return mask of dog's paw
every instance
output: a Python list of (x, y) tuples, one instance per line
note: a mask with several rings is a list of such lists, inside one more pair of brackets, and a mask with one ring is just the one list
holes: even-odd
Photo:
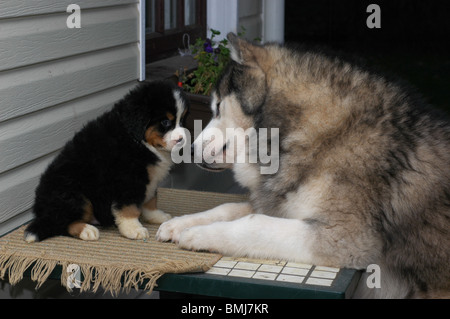
[(142, 218), (145, 222), (153, 224), (161, 224), (171, 219), (172, 217), (171, 215), (166, 213), (161, 210), (157, 209), (158, 210), (152, 210), (144, 209), (142, 214)]
[(87, 224), (86, 224), (79, 236), (80, 239), (87, 241), (91, 241), (98, 240), (99, 238), (99, 230), (94, 226)]
[(180, 235), (183, 230), (189, 226), (188, 220), (185, 215), (184, 216), (176, 217), (168, 221), (163, 223), (159, 228), (156, 235), (156, 240), (163, 242), (171, 241), (175, 243), (179, 241)]
[(149, 233), (147, 229), (145, 227), (141, 226), (135, 226), (133, 227), (122, 227), (120, 230), (121, 234), (125, 237), (130, 239), (137, 240), (145, 239), (149, 238)]
[(218, 243), (217, 237), (210, 231), (214, 228), (210, 225), (205, 226), (195, 226), (191, 228), (184, 229), (181, 233), (179, 238), (178, 247), (189, 250), (217, 252), (219, 249), (220, 243)]

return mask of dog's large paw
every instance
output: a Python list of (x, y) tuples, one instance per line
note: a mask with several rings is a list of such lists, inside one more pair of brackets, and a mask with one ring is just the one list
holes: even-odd
[(195, 227), (185, 229), (181, 232), (178, 244), (179, 247), (184, 249), (191, 250), (200, 251), (219, 252), (220, 248), (224, 243), (220, 243), (220, 235), (215, 237), (214, 232), (214, 225), (208, 225), (204, 226), (193, 226)]
[(163, 223), (159, 228), (156, 235), (156, 239), (159, 241), (165, 242), (167, 241), (178, 242), (180, 237), (181, 232), (186, 228), (191, 226), (188, 216), (179, 216), (181, 217), (176, 217), (168, 221)]

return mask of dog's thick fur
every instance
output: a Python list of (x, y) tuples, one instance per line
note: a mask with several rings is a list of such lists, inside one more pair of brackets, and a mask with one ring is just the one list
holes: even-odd
[(69, 141), (43, 174), (37, 188), (33, 210), (36, 219), (26, 228), (25, 239), (29, 242), (39, 241), (51, 237), (61, 235), (69, 235), (85, 240), (95, 240), (99, 238), (99, 230), (91, 223), (98, 223), (103, 226), (117, 225), (122, 235), (131, 239), (142, 239), (148, 237), (148, 233), (138, 220), (142, 211), (145, 221), (159, 223), (169, 220), (170, 215), (156, 209), (154, 195), (157, 185), (167, 174), (171, 165), (170, 152), (174, 146), (185, 140), (185, 133), (181, 125), (188, 108), (188, 103), (180, 89), (169, 83), (161, 82), (154, 82), (139, 85), (115, 105), (112, 110), (90, 122)]
[[(260, 164), (233, 164), (235, 179), (250, 190), (250, 203), (226, 204), (205, 212), (176, 218), (161, 225), (157, 236), (161, 241), (171, 240), (188, 249), (216, 251), (227, 255), (278, 258), (313, 264), (364, 269), (372, 263), (381, 266), (381, 288), (367, 289), (376, 297), (449, 297), (450, 284), (450, 123), (443, 115), (430, 109), (421, 98), (401, 86), (330, 55), (304, 50), (294, 50), (275, 44), (260, 46), (251, 44), (230, 33), (228, 37), (232, 47), (232, 61), (217, 85), (212, 104), (214, 117), (208, 126), (223, 130), (227, 127), (279, 128), (279, 171), (274, 175), (260, 175)], [(207, 146), (216, 141), (200, 135), (194, 143), (194, 148)], [(224, 168), (232, 164), (208, 164), (202, 164), (211, 169)], [(218, 158), (225, 154), (213, 154)]]

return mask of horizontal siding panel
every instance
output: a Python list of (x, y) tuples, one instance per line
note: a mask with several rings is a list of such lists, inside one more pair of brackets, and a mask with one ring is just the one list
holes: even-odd
[(9, 219), (4, 222), (0, 223), (0, 236), (2, 236), (10, 232), (27, 223), (33, 219), (33, 217), (32, 210), (28, 210), (18, 215), (16, 215)]
[(0, 0), (0, 18), (15, 17), (35, 15), (39, 15), (49, 13), (58, 13), (65, 12), (69, 4), (78, 4), (83, 12), (83, 9), (94, 8), (98, 8), (128, 4), (138, 2), (138, 0), (61, 0), (32, 0), (34, 1), (26, 0)]
[(73, 135), (77, 131), (87, 122), (102, 113), (109, 108), (132, 88), (136, 85), (136, 81), (120, 87), (107, 90), (100, 93), (75, 100), (64, 104), (54, 108), (49, 108), (40, 112), (36, 112), (26, 116), (0, 124), (0, 151), (2, 155), (0, 158), (0, 173), (4, 172), (18, 166), (55, 151), (62, 147)]
[(124, 46), (76, 56), (0, 73), (0, 110), (0, 122), (33, 112), (86, 95), (90, 94), (134, 80), (138, 78), (138, 71), (139, 52), (136, 44)]
[(1, 205), (0, 210), (0, 223), (2, 223), (9, 219), (30, 209), (33, 204), (35, 190), (39, 182), (40, 177), (42, 173), (54, 158), (56, 155), (55, 153), (23, 166), (0, 176), (0, 201)]
[(10, 19), (0, 22), (0, 67), (0, 71), (74, 55), (138, 41), (138, 12), (136, 6), (130, 5), (96, 10), (89, 10), (83, 11), (80, 29), (69, 29), (66, 25), (67, 14), (59, 14), (26, 18)]
[[(139, 73), (139, 17), (137, 5), (140, 0), (44, 0), (34, 1), (0, 0), (0, 205), (0, 235), (31, 219), (35, 189), (44, 170), (68, 140), (85, 124), (107, 110), (137, 84)], [(69, 14), (65, 11), (72, 2), (81, 7), (81, 29), (68, 29), (66, 23)]]

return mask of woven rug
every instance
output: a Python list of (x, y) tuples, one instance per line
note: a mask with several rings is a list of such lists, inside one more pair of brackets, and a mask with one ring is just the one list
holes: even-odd
[[(0, 239), (0, 276), (3, 280), (6, 276), (11, 284), (15, 284), (21, 280), (25, 271), (31, 267), (31, 279), (37, 282), (36, 290), (46, 281), (56, 266), (62, 266), (61, 283), (70, 291), (73, 286), (71, 282), (74, 266), (80, 271), (82, 280), (79, 284), (80, 291), (97, 291), (100, 286), (114, 295), (122, 290), (126, 292), (133, 288), (143, 288), (150, 293), (155, 286), (157, 279), (166, 273), (203, 272), (209, 270), (222, 256), (217, 254), (196, 252), (179, 249), (174, 243), (162, 243), (155, 240), (155, 236), (159, 225), (143, 224), (149, 230), (150, 238), (145, 240), (131, 240), (121, 236), (116, 227), (100, 228), (100, 239), (96, 241), (84, 241), (69, 237), (55, 237), (36, 243), (26, 243), (23, 238), (25, 225)], [(226, 202), (240, 202), (246, 199), (246, 195), (239, 195), (159, 188), (157, 199), (157, 207), (174, 216), (204, 211)]]

